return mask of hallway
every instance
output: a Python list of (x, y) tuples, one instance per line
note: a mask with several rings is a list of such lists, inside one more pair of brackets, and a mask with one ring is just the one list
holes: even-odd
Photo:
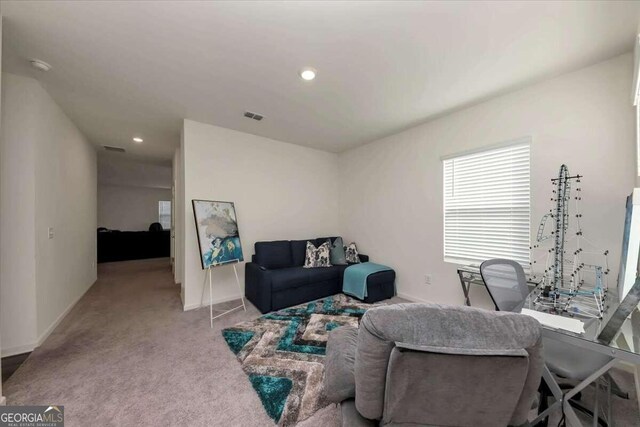
[[(227, 347), (220, 333), (222, 328), (259, 315), (258, 311), (249, 304), (247, 313), (237, 312), (216, 321), (212, 331), (209, 326), (207, 309), (182, 312), (178, 287), (173, 282), (168, 259), (100, 264), (98, 280), (45, 342), (39, 347), (4, 385), (8, 404), (57, 404), (65, 406), (67, 426), (182, 425), (264, 426), (273, 424), (262, 408), (258, 398), (233, 354)], [(321, 411), (309, 421), (331, 426), (335, 421), (336, 409), (330, 407)], [(222, 304), (217, 307), (221, 310), (226, 306)]]

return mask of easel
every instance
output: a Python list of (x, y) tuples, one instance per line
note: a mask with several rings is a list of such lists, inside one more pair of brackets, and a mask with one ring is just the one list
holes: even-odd
[[(209, 289), (210, 297), (210, 327), (213, 328), (213, 320), (241, 308), (246, 312), (246, 308), (242, 291), (240, 284), (239, 278), (236, 267), (236, 265), (241, 261), (237, 259), (222, 263), (210, 265), (206, 270), (205, 277), (205, 282), (208, 276)], [(242, 304), (236, 307), (230, 309), (214, 317), (213, 314), (213, 305), (212, 282), (212, 268), (215, 267), (224, 265), (231, 264), (232, 262), (237, 284), (240, 291), (240, 296)], [(205, 287), (205, 283), (203, 283), (201, 301), (201, 308), (203, 305)]]

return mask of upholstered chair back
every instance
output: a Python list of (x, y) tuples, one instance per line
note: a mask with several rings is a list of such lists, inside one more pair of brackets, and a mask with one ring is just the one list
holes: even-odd
[(475, 426), (521, 425), (525, 423), (537, 392), (543, 367), (540, 325), (535, 319), (521, 314), (489, 311), (467, 307), (451, 307), (432, 304), (399, 304), (369, 309), (363, 318), (358, 332), (355, 359), (355, 404), (359, 413), (366, 418), (381, 420), (381, 425), (442, 425)]

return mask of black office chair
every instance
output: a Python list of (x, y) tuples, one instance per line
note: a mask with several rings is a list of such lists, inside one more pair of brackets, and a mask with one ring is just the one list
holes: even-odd
[[(513, 260), (501, 259), (492, 259), (482, 263), (480, 267), (480, 273), (497, 310), (502, 311), (520, 312), (529, 293), (529, 289), (524, 271), (521, 265)], [(563, 378), (574, 381), (583, 381), (592, 373), (603, 367), (613, 359), (600, 353), (587, 352), (576, 346), (543, 337), (544, 354), (545, 362), (551, 372)], [(593, 412), (578, 402), (579, 395), (569, 402), (575, 408), (590, 415), (602, 425), (608, 425), (598, 415), (598, 408), (597, 401)], [(542, 391), (541, 409), (546, 408), (546, 399), (551, 394), (545, 385)], [(608, 392), (609, 411), (611, 409), (610, 400), (610, 386), (606, 388)], [(610, 385), (610, 376), (604, 375)], [(610, 413), (608, 419), (611, 420)]]
[(152, 232), (158, 232), (163, 231), (163, 229), (162, 225), (158, 222), (153, 222), (149, 227), (149, 231)]

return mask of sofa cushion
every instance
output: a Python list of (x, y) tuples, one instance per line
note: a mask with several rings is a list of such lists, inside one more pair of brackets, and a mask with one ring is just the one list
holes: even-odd
[(358, 328), (350, 326), (342, 326), (333, 330), (328, 333), (326, 349), (324, 385), (325, 391), (327, 398), (330, 402), (339, 403), (346, 399), (355, 397), (355, 379), (354, 375), (355, 363), (355, 358), (358, 336)]
[(326, 281), (324, 282), (311, 283), (305, 286), (277, 291), (273, 291), (271, 295), (271, 304), (270, 311), (275, 311), (300, 304), (306, 303), (340, 293), (340, 285), (339, 281)]
[(330, 267), (316, 268), (306, 269), (309, 273), (309, 283), (314, 283), (324, 281), (332, 280), (336, 280), (340, 279), (341, 275), (343, 274), (344, 268), (340, 268), (340, 266), (332, 266)]
[(342, 421), (342, 426), (357, 427), (373, 427), (378, 426), (378, 422), (375, 420), (370, 420), (365, 418), (360, 415), (355, 406), (355, 402), (352, 398), (344, 401), (340, 405), (341, 409)]
[[(272, 290), (275, 292), (299, 287), (308, 285), (310, 283), (309, 278), (310, 277), (309, 272), (312, 270), (301, 267), (291, 267), (271, 271), (272, 283)], [(317, 270), (323, 270), (322, 268)]]
[(292, 256), (292, 266), (296, 267), (299, 266), (303, 266), (305, 261), (306, 249), (306, 245), (307, 241), (311, 241), (312, 243), (316, 241), (316, 239), (306, 239), (304, 240), (294, 240), (290, 241), (290, 244)]
[(278, 269), (292, 266), (292, 262), (291, 247), (289, 241), (271, 241), (269, 242), (256, 242), (255, 245), (256, 261), (259, 265), (268, 269)]

